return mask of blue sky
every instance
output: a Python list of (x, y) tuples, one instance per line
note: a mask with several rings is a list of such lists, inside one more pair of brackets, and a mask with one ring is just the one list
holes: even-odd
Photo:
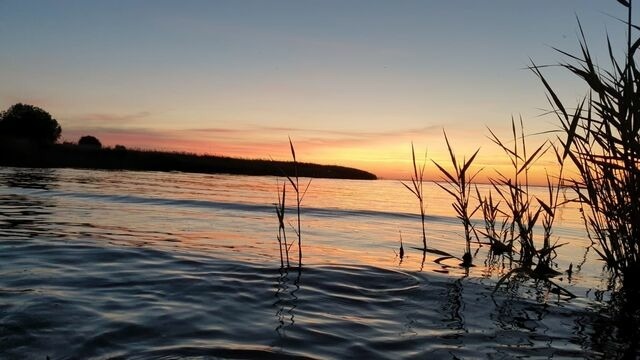
[[(523, 116), (531, 133), (555, 127), (552, 117), (539, 117), (546, 105), (543, 88), (526, 68), (531, 58), (539, 64), (556, 63), (563, 58), (551, 49), (552, 45), (571, 52), (577, 49), (577, 15), (582, 23), (599, 60), (605, 65), (604, 41), (607, 30), (613, 39), (624, 38), (624, 27), (613, 17), (625, 17), (624, 8), (614, 0), (512, 1), (65, 1), (0, 1), (0, 109), (20, 101), (43, 107), (62, 123), (64, 139), (75, 141), (81, 134), (97, 135), (107, 146), (121, 143), (130, 146), (214, 153), (234, 156), (286, 158), (288, 135), (293, 137), (304, 160), (358, 166), (394, 178), (406, 164), (410, 141), (428, 149), (436, 159), (444, 150), (441, 130), (445, 128), (461, 153), (483, 147), (485, 163), (492, 155), (485, 127), (507, 131), (511, 115)], [(586, 91), (579, 83), (562, 72), (549, 69), (553, 84), (571, 103)]]

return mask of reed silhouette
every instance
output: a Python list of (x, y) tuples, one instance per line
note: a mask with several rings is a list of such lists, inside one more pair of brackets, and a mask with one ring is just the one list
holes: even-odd
[(427, 243), (425, 227), (425, 209), (423, 188), (424, 180), (424, 175), (427, 157), (427, 152), (425, 151), (424, 159), (421, 167), (416, 163), (415, 149), (412, 141), (411, 145), (413, 172), (411, 176), (411, 186), (404, 182), (400, 182), (417, 198), (418, 201), (421, 219), (423, 250), (427, 251)]
[(490, 252), (491, 255), (511, 254), (513, 250), (513, 238), (509, 236), (509, 215), (500, 209), (500, 201), (495, 202), (493, 199), (492, 191), (489, 191), (488, 195), (481, 195), (477, 185), (475, 188), (476, 194), (482, 213), (482, 217), (484, 221), (484, 230), (478, 230), (479, 233), (489, 240)]
[(275, 330), (282, 338), (285, 338), (287, 329), (291, 327), (295, 324), (295, 310), (298, 305), (298, 297), (296, 294), (300, 289), (301, 272), (299, 267), (292, 279), (288, 270), (281, 268), (279, 271), (279, 275), (277, 280), (275, 296), (276, 300), (273, 305), (277, 308), (276, 315), (278, 320), (278, 324)]
[[(513, 118), (511, 122), (512, 138), (509, 143), (500, 139), (489, 129), (491, 140), (504, 152), (511, 164), (513, 173), (509, 175), (496, 171), (497, 177), (489, 179), (495, 192), (501, 197), (501, 203), (507, 208), (499, 212), (506, 214), (511, 239), (507, 242), (518, 241), (520, 261), (524, 267), (532, 266), (538, 253), (536, 248), (534, 228), (543, 209), (531, 192), (531, 185), (529, 175), (531, 168), (540, 157), (544, 155), (549, 148), (547, 140), (530, 153), (528, 152), (525, 132), (522, 118), (520, 118), (519, 131)], [(490, 217), (487, 221), (494, 221)], [(490, 216), (494, 214), (489, 210)]]
[(278, 202), (275, 206), (276, 213), (278, 218), (279, 227), (278, 228), (277, 240), (279, 245), (281, 268), (285, 268), (285, 259), (286, 261), (286, 267), (289, 268), (290, 266), (289, 254), (292, 244), (288, 244), (286, 234), (285, 218), (286, 202), (286, 183), (283, 184), (281, 193), (278, 185)]
[[(300, 178), (298, 174), (298, 164), (294, 145), (289, 137), (290, 150), (292, 155), (293, 161), (292, 171), (289, 173), (282, 169), (280, 171), (286, 178), (293, 188), (295, 193), (296, 221), (295, 225), (289, 224), (296, 235), (298, 242), (298, 267), (302, 268), (302, 240), (301, 217), (301, 205), (312, 181), (311, 177), (302, 191), (300, 187)], [(286, 231), (284, 223), (285, 223), (286, 183), (283, 185), (281, 194), (278, 185), (278, 202), (276, 205), (276, 211), (278, 219), (279, 227), (277, 238), (280, 250), (281, 266), (284, 266), (284, 258), (287, 263), (287, 268), (290, 267), (289, 258), (289, 250), (293, 243), (287, 245)]]
[(632, 22), (632, 0), (617, 0), (626, 9), (627, 19), (622, 21), (625, 25), (627, 33), (624, 59), (618, 59), (614, 54), (610, 40), (607, 35), (607, 46), (609, 54), (610, 68), (606, 69), (598, 65), (591, 54), (581, 25), (578, 19), (580, 53), (572, 54), (555, 49), (570, 60), (559, 65), (585, 83), (588, 93), (579, 102), (572, 113), (560, 98), (543, 73), (544, 67), (532, 64), (531, 69), (538, 77), (546, 90), (552, 110), (559, 120), (561, 128), (558, 138), (561, 144), (561, 160), (568, 158), (577, 169), (578, 175), (567, 180), (575, 192), (578, 201), (585, 210), (587, 230), (596, 238), (599, 246), (596, 250), (615, 276), (622, 278), (623, 286), (640, 291), (637, 279), (640, 274), (640, 194), (640, 100), (640, 70), (634, 58), (640, 46), (640, 37), (633, 34), (639, 27)]
[(309, 180), (304, 190), (301, 191), (300, 186), (300, 179), (298, 173), (298, 164), (295, 149), (291, 137), (289, 140), (290, 148), (293, 160), (293, 175), (287, 175), (287, 178), (294, 189), (296, 196), (296, 213), (297, 227), (294, 227), (294, 230), (298, 239), (298, 265), (301, 269), (302, 265), (302, 242), (301, 219), (301, 205), (305, 195), (313, 179), (309, 179)]
[(444, 136), (454, 172), (452, 173), (448, 171), (441, 165), (434, 161), (433, 162), (444, 176), (442, 179), (445, 183), (435, 183), (442, 189), (452, 196), (455, 201), (452, 205), (456, 213), (457, 218), (461, 220), (464, 228), (465, 246), (465, 250), (462, 258), (464, 267), (468, 267), (472, 265), (471, 245), (472, 235), (478, 240), (474, 225), (471, 221), (471, 217), (477, 212), (480, 206), (470, 209), (469, 204), (471, 193), (472, 183), (476, 176), (482, 169), (472, 173), (469, 172), (471, 166), (479, 151), (479, 148), (468, 160), (463, 159), (461, 163), (458, 162), (446, 134), (443, 129)]

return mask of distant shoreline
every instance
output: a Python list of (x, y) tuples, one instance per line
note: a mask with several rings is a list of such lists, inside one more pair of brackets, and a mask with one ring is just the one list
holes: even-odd
[[(71, 144), (57, 144), (41, 146), (26, 142), (0, 143), (0, 166), (30, 167), (41, 168), (79, 168), (117, 170), (159, 171), (174, 171), (215, 174), (219, 173), (239, 175), (294, 176), (295, 172), (293, 162), (255, 159), (245, 159), (221, 156), (190, 154), (186, 153), (118, 148), (102, 148), (82, 146)], [(377, 180), (377, 175), (360, 169), (334, 165), (324, 165), (309, 163), (298, 163), (297, 172), (300, 177), (364, 180)]]

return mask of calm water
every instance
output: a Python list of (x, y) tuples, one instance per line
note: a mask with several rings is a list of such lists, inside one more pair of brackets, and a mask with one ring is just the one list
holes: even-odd
[[(586, 358), (619, 357), (626, 344), (623, 330), (612, 321), (606, 274), (596, 259), (576, 209), (562, 209), (553, 234), (563, 245), (556, 260), (560, 272), (573, 265), (573, 276), (560, 275), (553, 280), (577, 297), (559, 296), (549, 284), (517, 276), (494, 292), (496, 283), (512, 266), (506, 259), (487, 259), (486, 246), (476, 250), (475, 266), (467, 272), (453, 259), (438, 264), (435, 257), (409, 248), (421, 245), (417, 205), (411, 194), (396, 181), (313, 180), (303, 206), (304, 270), (281, 271), (277, 246), (276, 178), (170, 173), (90, 171), (86, 170), (0, 168), (0, 359), (82, 359), (89, 358), (156, 359), (189, 358), (417, 358)], [(427, 209), (429, 246), (461, 256), (463, 251), (462, 228), (452, 213), (448, 196), (430, 183)], [(402, 262), (397, 255), (401, 231), (407, 253)]]

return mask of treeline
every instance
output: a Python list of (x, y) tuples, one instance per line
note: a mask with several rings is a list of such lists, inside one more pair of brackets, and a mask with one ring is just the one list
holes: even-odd
[(182, 153), (141, 150), (131, 150), (117, 144), (114, 148), (103, 148), (101, 142), (96, 137), (88, 135), (81, 137), (77, 144), (67, 142), (62, 144), (57, 143), (62, 130), (58, 122), (46, 111), (36, 106), (19, 103), (10, 107), (5, 111), (0, 112), (0, 166), (33, 167), (57, 167), (162, 171), (172, 171), (253, 175), (291, 176), (372, 180), (377, 178), (374, 174), (353, 168), (302, 163), (297, 163), (297, 175), (293, 163), (264, 160), (256, 160)]
[[(0, 145), (0, 166), (33, 167), (58, 167), (100, 169), (110, 169), (158, 171), (172, 171), (250, 175), (295, 176), (292, 162), (253, 159), (243, 159), (220, 156), (200, 155), (185, 153), (127, 149), (122, 146), (117, 146), (113, 148), (103, 148), (95, 146), (78, 145), (69, 143), (44, 145), (22, 140), (4, 141)], [(373, 180), (377, 179), (374, 174), (358, 169), (333, 165), (321, 165), (309, 163), (298, 163), (297, 171), (299, 176), (304, 177)]]

